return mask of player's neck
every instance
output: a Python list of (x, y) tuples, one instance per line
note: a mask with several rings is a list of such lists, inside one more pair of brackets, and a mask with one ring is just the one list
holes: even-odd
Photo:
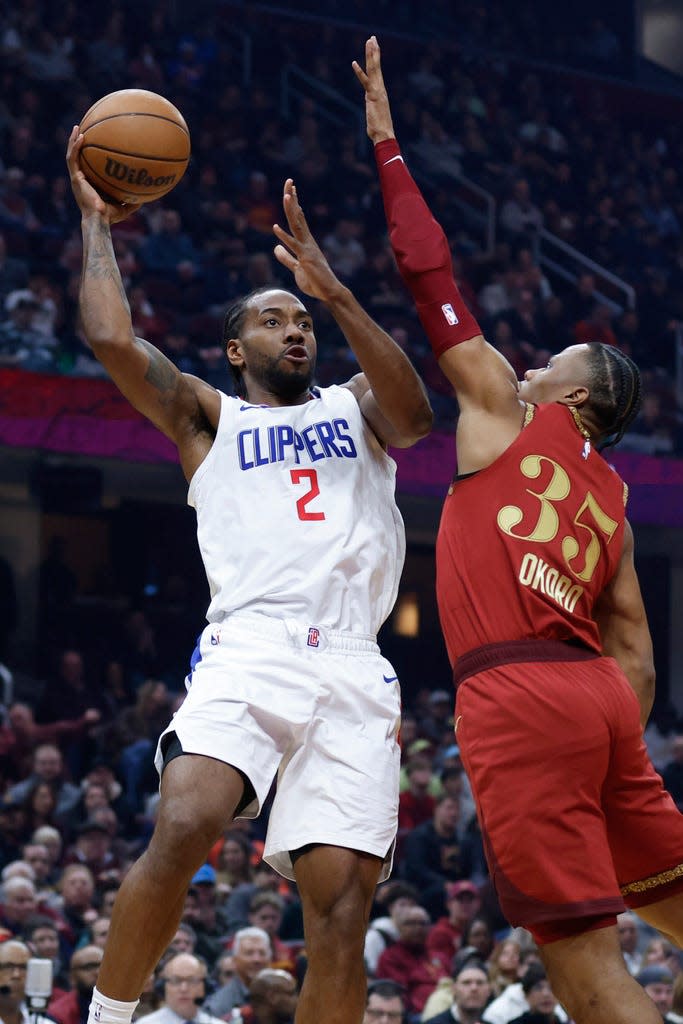
[(306, 387), (302, 392), (291, 396), (285, 396), (274, 393), (256, 385), (252, 385), (249, 389), (243, 400), (250, 405), (259, 405), (273, 407), (288, 407), (306, 404), (313, 396), (310, 387)]

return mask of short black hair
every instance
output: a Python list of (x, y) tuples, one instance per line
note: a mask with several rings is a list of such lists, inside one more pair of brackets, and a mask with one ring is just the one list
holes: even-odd
[[(254, 297), (275, 290), (287, 291), (276, 284), (270, 284), (253, 290), (244, 296), (236, 300), (227, 310), (224, 318), (222, 339), (224, 351), (230, 339), (240, 337), (249, 304)], [(242, 371), (228, 360), (229, 367), (233, 380), (234, 392), (241, 397), (246, 397)]]
[(404, 1006), (404, 1001), (406, 992), (406, 988), (399, 983), (388, 979), (377, 979), (369, 983), (367, 990), (367, 997), (368, 1001), (372, 995), (376, 995), (384, 999), (399, 998)]
[(547, 975), (543, 966), (538, 963), (531, 963), (523, 975), (521, 979), (522, 988), (525, 995), (529, 993), (533, 987), (547, 979)]
[(590, 376), (589, 388), (590, 392), (589, 406), (596, 419), (600, 433), (599, 448), (614, 446), (622, 439), (626, 430), (639, 411), (642, 395), (640, 372), (633, 361), (616, 347), (603, 343), (593, 342), (588, 344), (588, 364)]

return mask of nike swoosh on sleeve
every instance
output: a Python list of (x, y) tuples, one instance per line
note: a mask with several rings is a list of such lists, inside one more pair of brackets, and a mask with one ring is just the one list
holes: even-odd
[(392, 162), (399, 160), (403, 163), (403, 158), (401, 155), (397, 155), (383, 163), (383, 166), (386, 166)]

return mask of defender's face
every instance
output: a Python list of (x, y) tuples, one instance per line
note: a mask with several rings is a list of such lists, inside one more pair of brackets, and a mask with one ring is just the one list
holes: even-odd
[(291, 398), (307, 390), (313, 380), (317, 348), (311, 315), (295, 296), (283, 290), (275, 289), (255, 296), (248, 305), (240, 339), (232, 339), (228, 344), (228, 359), (242, 368), (244, 374), (276, 396)]
[(545, 367), (528, 370), (519, 384), (519, 399), (534, 404), (541, 404), (561, 401), (567, 404), (574, 404), (569, 398), (581, 389), (586, 397), (588, 392), (588, 368), (587, 361), (588, 345), (583, 344), (572, 346), (553, 356)]

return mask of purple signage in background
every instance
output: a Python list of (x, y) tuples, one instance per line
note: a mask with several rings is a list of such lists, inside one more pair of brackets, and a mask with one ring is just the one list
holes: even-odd
[[(650, 456), (628, 452), (622, 453), (618, 451), (608, 452), (608, 460), (629, 486), (628, 517), (631, 522), (644, 524), (683, 527), (683, 460)], [(444, 498), (456, 468), (454, 439), (452, 435), (434, 433), (410, 449), (392, 449), (391, 454), (398, 466), (398, 490), (404, 493)]]
[[(85, 458), (110, 457), (130, 462), (150, 462), (177, 461), (174, 446), (128, 403), (108, 379), (61, 378), (0, 368), (0, 445), (81, 455)], [(609, 454), (610, 461), (629, 486), (628, 517), (634, 523), (683, 527), (683, 461), (615, 451)], [(411, 449), (392, 449), (391, 453), (398, 466), (398, 488), (400, 492), (443, 499), (455, 471), (455, 449), (453, 436), (435, 432)]]

